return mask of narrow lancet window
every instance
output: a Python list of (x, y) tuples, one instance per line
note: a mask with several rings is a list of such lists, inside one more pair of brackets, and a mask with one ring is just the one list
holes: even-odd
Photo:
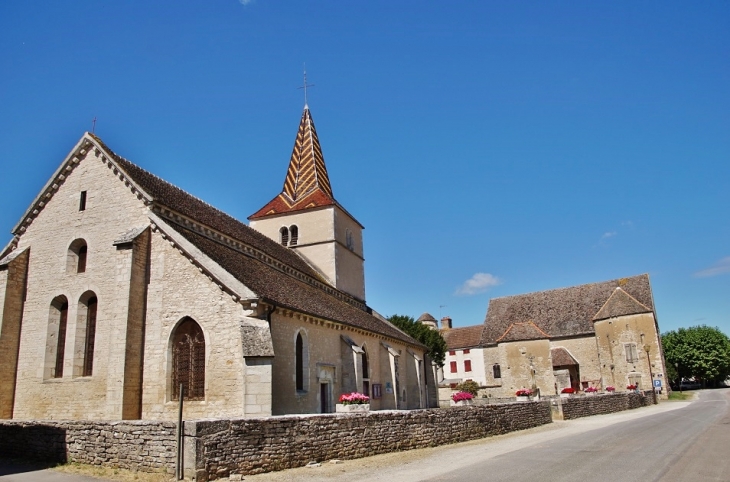
[(62, 378), (63, 374), (65, 350), (66, 333), (68, 314), (68, 302), (63, 302), (59, 307), (59, 321), (57, 342), (56, 349), (55, 367), (53, 375), (54, 378)]
[(95, 340), (95, 336), (97, 315), (97, 297), (93, 297), (88, 300), (86, 308), (86, 337), (84, 351), (84, 355), (83, 376), (91, 376), (93, 371), (93, 364)]

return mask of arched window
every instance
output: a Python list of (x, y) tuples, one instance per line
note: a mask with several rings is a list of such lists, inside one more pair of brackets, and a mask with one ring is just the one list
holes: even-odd
[(93, 364), (95, 340), (97, 313), (97, 300), (96, 296), (91, 296), (85, 304), (85, 341), (84, 346), (83, 369), (82, 376), (92, 376)]
[(298, 334), (296, 340), (296, 376), (296, 390), (302, 391), (304, 386), (303, 379), (304, 381), (303, 371), (303, 350), (304, 352), (303, 342), (301, 334)]
[(284, 246), (288, 246), (289, 240), (289, 231), (287, 227), (282, 227), (280, 230), (280, 243)]
[(501, 368), (499, 364), (494, 364), (493, 367), (493, 377), (496, 379), (501, 379)]
[(308, 388), (309, 376), (309, 364), (308, 349), (306, 337), (306, 333), (301, 331), (297, 333), (295, 344), (295, 388), (297, 392), (306, 392)]
[(346, 247), (350, 250), (354, 250), (354, 244), (352, 232), (349, 228), (347, 229), (346, 230)]
[(68, 302), (66, 296), (58, 296), (51, 302), (46, 345), (46, 349), (45, 378), (62, 378), (63, 374), (65, 350), (66, 335), (68, 316)]
[(362, 393), (369, 396), (370, 394), (370, 381), (369, 372), (370, 374), (368, 356), (364, 346), (362, 346), (363, 351), (361, 355), (362, 373), (363, 382)]
[(179, 386), (183, 384), (184, 400), (204, 400), (205, 396), (205, 341), (202, 329), (192, 318), (186, 317), (178, 324), (172, 335), (172, 400), (179, 400)]
[(290, 246), (296, 246), (298, 243), (298, 228), (296, 225), (292, 225), (289, 229), (291, 238), (290, 239)]
[(67, 259), (67, 272), (72, 273), (83, 273), (86, 271), (87, 259), (87, 245), (84, 239), (75, 239), (68, 248)]

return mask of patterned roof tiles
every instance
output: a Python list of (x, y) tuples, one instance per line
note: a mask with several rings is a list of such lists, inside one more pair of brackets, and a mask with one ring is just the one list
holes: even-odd
[(253, 219), (300, 210), (332, 205), (336, 204), (333, 194), (320, 144), (309, 108), (305, 106), (300, 123), (290, 161), (282, 192), (258, 211), (248, 218)]

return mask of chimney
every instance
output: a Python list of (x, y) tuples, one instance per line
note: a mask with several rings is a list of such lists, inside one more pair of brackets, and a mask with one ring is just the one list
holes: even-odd
[(452, 328), (452, 320), (451, 318), (447, 316), (448, 317), (443, 317), (441, 320), (441, 324), (442, 330), (448, 330)]

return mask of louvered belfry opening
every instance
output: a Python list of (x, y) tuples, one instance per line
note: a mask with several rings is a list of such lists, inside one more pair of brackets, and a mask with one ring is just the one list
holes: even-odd
[(183, 384), (184, 394), (184, 400), (204, 400), (205, 396), (205, 343), (203, 331), (193, 319), (188, 317), (181, 322), (176, 329), (173, 339), (173, 348), (172, 400), (179, 400), (179, 385)]

